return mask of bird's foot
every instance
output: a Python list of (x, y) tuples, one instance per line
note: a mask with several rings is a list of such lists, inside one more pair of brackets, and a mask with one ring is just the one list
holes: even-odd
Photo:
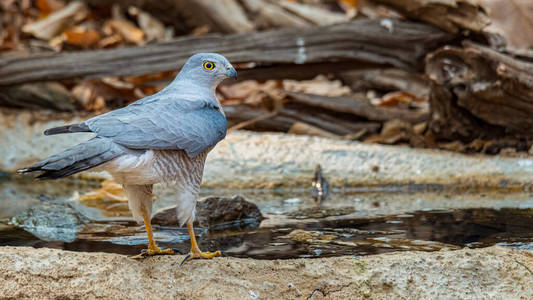
[(219, 257), (223, 255), (222, 254), (221, 251), (209, 252), (203, 252), (198, 249), (193, 249), (184, 259), (181, 264), (182, 265), (186, 262), (191, 260), (194, 259), (211, 259), (215, 257)]
[(151, 256), (162, 255), (173, 255), (177, 253), (177, 249), (168, 248), (166, 249), (161, 249), (156, 245), (152, 246), (148, 246), (150, 247), (147, 249), (143, 249), (140, 254), (130, 257), (135, 259), (144, 258)]

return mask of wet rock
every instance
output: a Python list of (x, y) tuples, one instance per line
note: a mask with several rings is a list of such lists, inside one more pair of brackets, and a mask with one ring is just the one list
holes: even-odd
[(263, 299), (367, 299), (432, 299), (445, 297), (452, 299), (533, 299), (533, 287), (531, 283), (533, 264), (533, 253), (495, 246), (489, 248), (431, 252), (406, 252), (368, 256), (357, 258), (349, 256), (330, 258), (280, 260), (260, 260), (223, 257), (210, 260), (196, 260), (179, 267), (183, 255), (156, 257), (139, 262), (122, 255), (103, 253), (82, 253), (43, 248), (39, 249), (20, 247), (0, 247), (0, 295), (6, 298), (47, 298), (75, 299), (88, 297), (111, 299), (140, 299), (144, 298), (165, 299), (221, 299), (225, 298), (250, 299), (250, 290)]
[[(257, 227), (261, 221), (264, 219), (257, 205), (246, 200), (240, 196), (234, 196), (233, 198), (211, 197), (198, 202), (196, 210), (196, 218), (195, 225), (201, 227), (211, 228), (218, 227), (216, 228), (236, 226)], [(159, 211), (152, 218), (152, 223), (167, 226), (178, 226), (176, 207), (174, 206)]]
[(325, 234), (321, 232), (313, 231), (307, 231), (298, 229), (293, 231), (286, 235), (279, 238), (284, 238), (289, 239), (300, 242), (315, 243), (327, 243), (331, 241), (336, 239), (338, 236), (330, 234)]
[(324, 208), (322, 207), (315, 207), (305, 208), (286, 214), (289, 216), (294, 217), (298, 219), (317, 219), (336, 216), (342, 216), (351, 214), (355, 212), (357, 208), (353, 207)]
[(42, 240), (49, 241), (58, 241), (73, 242), (77, 237), (77, 233), (80, 232), (85, 221), (82, 217), (78, 216), (75, 210), (64, 204), (59, 204), (44, 202), (42, 204), (23, 211), (10, 219), (10, 224), (23, 229), (31, 233)]

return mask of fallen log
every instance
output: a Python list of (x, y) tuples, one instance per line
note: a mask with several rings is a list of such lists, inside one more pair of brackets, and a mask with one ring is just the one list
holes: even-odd
[(402, 20), (390, 20), (394, 26), (393, 31), (381, 25), (379, 20), (360, 19), (350, 22), (329, 26), (304, 28), (292, 28), (254, 33), (227, 35), (211, 35), (199, 37), (185, 37), (166, 42), (161, 42), (143, 46), (104, 50), (69, 52), (33, 55), (28, 57), (0, 59), (0, 85), (10, 85), (36, 81), (59, 80), (81, 77), (89, 78), (128, 75), (139, 75), (174, 70), (180, 67), (191, 54), (198, 52), (219, 52), (227, 56), (229, 60), (235, 63), (252, 62), (259, 66), (263, 65), (290, 64), (294, 65), (326, 62), (335, 63), (341, 66), (349, 62), (360, 62), (376, 64), (390, 65), (407, 70), (416, 70), (421, 68), (424, 55), (451, 40), (453, 36), (431, 26)]
[(364, 129), (371, 133), (377, 132), (377, 130), (381, 127), (381, 123), (374, 122), (370, 122), (363, 120), (354, 118), (352, 121), (341, 118), (338, 118), (325, 113), (310, 113), (306, 111), (304, 107), (298, 107), (296, 108), (285, 108), (281, 110), (279, 114), (282, 116), (290, 117), (300, 122), (304, 122), (338, 135), (345, 135), (357, 133)]
[(450, 140), (459, 139), (467, 143), (477, 138), (484, 139), (491, 139), (512, 136), (519, 138), (532, 138), (533, 116), (533, 63), (527, 60), (510, 56), (484, 46), (469, 42), (464, 44), (464, 48), (446, 47), (428, 55), (426, 66), (426, 75), (434, 82), (430, 97), (431, 109), (429, 127), (437, 138)]
[(429, 99), (430, 87), (430, 81), (423, 77), (423, 75), (418, 73), (408, 72), (404, 70), (393, 68), (357, 68), (359, 69), (338, 73), (338, 77), (354, 91), (366, 91), (370, 89), (383, 91), (387, 92), (392, 91), (403, 91), (415, 95), (419, 98), (424, 99)]
[(287, 94), (293, 102), (327, 110), (339, 113), (344, 113), (349, 114), (372, 121), (376, 121), (381, 122), (395, 119), (399, 119), (413, 123), (421, 122), (427, 119), (427, 113), (419, 110), (411, 110), (392, 108), (386, 108), (374, 106), (365, 99), (357, 99), (346, 97), (331, 97), (308, 94), (301, 93), (287, 92)]
[(47, 108), (60, 111), (74, 111), (76, 107), (74, 103), (75, 101), (67, 89), (62, 85), (56, 82), (42, 82), (38, 83), (26, 84), (6, 87), (2, 88), (0, 92), (0, 106), (4, 106), (31, 109), (38, 109)]
[(358, 121), (355, 120), (352, 122), (325, 115), (311, 115), (295, 109), (287, 108), (283, 108), (277, 114), (265, 119), (260, 118), (269, 113), (267, 110), (259, 108), (251, 108), (246, 105), (226, 106), (224, 110), (230, 126), (253, 119), (258, 119), (258, 121), (246, 126), (245, 129), (252, 129), (262, 131), (274, 131), (285, 132), (289, 131), (294, 124), (298, 122), (303, 122), (322, 129), (337, 135), (345, 135), (357, 133), (364, 129), (369, 133), (376, 133), (381, 126), (381, 123)]
[[(239, 123), (254, 119), (258, 119), (264, 115), (268, 114), (268, 110), (252, 108), (245, 105), (239, 105), (235, 106), (223, 107), (228, 121), (228, 126), (230, 128)], [(284, 116), (276, 115), (269, 118), (259, 120), (244, 128), (245, 129), (252, 129), (261, 131), (287, 132), (293, 124), (298, 121), (293, 118)]]
[(448, 32), (457, 33), (463, 30), (470, 30), (474, 32), (481, 32), (484, 28), (490, 24), (490, 20), (482, 7), (477, 1), (471, 0), (448, 0), (444, 1), (426, 0), (374, 0), (380, 2), (389, 5), (408, 17), (432, 24)]

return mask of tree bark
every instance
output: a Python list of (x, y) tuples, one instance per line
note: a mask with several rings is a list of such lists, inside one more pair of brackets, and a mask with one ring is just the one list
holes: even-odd
[(533, 63), (527, 60), (513, 57), (490, 48), (469, 42), (464, 42), (464, 49), (451, 47), (440, 49), (428, 56), (426, 66), (426, 73), (433, 82), (432, 92), (430, 97), (431, 105), (431, 117), (429, 127), (438, 138), (445, 139), (459, 139), (465, 142), (470, 142), (476, 138), (489, 139), (507, 136), (514, 136), (518, 138), (529, 138), (533, 137), (533, 90)]

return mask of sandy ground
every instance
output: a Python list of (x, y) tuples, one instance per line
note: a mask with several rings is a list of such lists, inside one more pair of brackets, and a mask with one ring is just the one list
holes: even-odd
[(495, 246), (489, 248), (472, 250), (468, 249), (454, 251), (393, 253), (361, 257), (344, 257), (313, 259), (275, 260), (261, 260), (226, 258), (192, 261), (180, 266), (183, 256), (152, 257), (141, 261), (114, 254), (73, 252), (50, 249), (37, 249), (22, 247), (0, 247), (0, 298), (71, 299), (89, 298), (122, 299), (533, 299), (533, 253)]

